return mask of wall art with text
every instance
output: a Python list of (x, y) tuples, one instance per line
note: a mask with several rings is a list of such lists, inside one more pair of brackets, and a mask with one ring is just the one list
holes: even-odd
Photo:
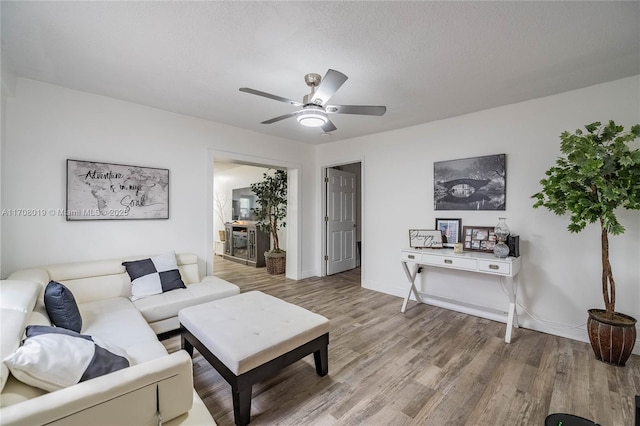
[(68, 159), (67, 164), (67, 186), (66, 217), (68, 221), (141, 219), (169, 219), (169, 170), (165, 169), (75, 160)]

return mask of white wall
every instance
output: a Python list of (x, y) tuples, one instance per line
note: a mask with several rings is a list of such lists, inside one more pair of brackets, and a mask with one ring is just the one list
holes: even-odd
[[(0, 73), (0, 212), (3, 212), (0, 215), (0, 241), (2, 241), (2, 223), (3, 217), (8, 213), (2, 209), (4, 209), (2, 186), (2, 182), (4, 159), (4, 149), (6, 136), (7, 120), (7, 105), (8, 99), (14, 96), (16, 85), (16, 80), (15, 76), (9, 68), (6, 61), (0, 61), (1, 70)], [(0, 277), (3, 277), (2, 268), (2, 262), (0, 261)], [(0, 260), (2, 255), (2, 246), (0, 243)]]
[[(202, 260), (209, 262), (213, 249), (213, 220), (212, 184), (213, 176), (212, 153), (224, 152), (225, 157), (243, 156), (247, 153), (264, 164), (294, 163), (299, 168), (301, 205), (300, 222), (312, 223), (316, 221), (314, 185), (314, 151), (312, 147), (284, 139), (266, 136), (216, 123), (24, 79), (18, 79), (15, 97), (7, 99), (6, 126), (4, 138), (4, 166), (2, 170), (2, 186), (3, 208), (62, 209), (65, 205), (65, 159), (76, 159), (165, 168), (170, 169), (170, 220), (66, 222), (63, 216), (25, 217), (4, 217), (2, 223), (2, 273), (4, 277), (18, 269), (51, 263), (159, 253), (168, 250), (195, 252)], [(316, 249), (310, 236), (301, 235), (301, 270), (314, 271)]]
[[(407, 245), (407, 229), (432, 227), (436, 217), (461, 217), (465, 225), (495, 225), (499, 216), (507, 216), (510, 228), (521, 236), (523, 259), (519, 312), (524, 326), (585, 341), (586, 308), (602, 306), (599, 284), (600, 258), (598, 230), (595, 224), (578, 235), (566, 232), (567, 219), (543, 210), (533, 210), (530, 196), (539, 190), (538, 181), (559, 154), (559, 134), (597, 120), (613, 119), (627, 127), (640, 121), (639, 76), (571, 92), (394, 131), (314, 147), (117, 100), (18, 78), (15, 97), (6, 98), (2, 164), (2, 208), (63, 208), (65, 204), (65, 160), (69, 158), (167, 168), (171, 169), (170, 219), (162, 221), (66, 222), (63, 217), (3, 217), (1, 225), (2, 246), (0, 263), (3, 277), (20, 268), (50, 263), (156, 253), (167, 250), (191, 251), (206, 259), (213, 249), (213, 159), (218, 155), (251, 164), (300, 165), (292, 174), (297, 179), (290, 191), (302, 199), (287, 209), (297, 217), (292, 223), (302, 231), (292, 239), (300, 243), (299, 273), (301, 277), (321, 274), (321, 182), (318, 172), (325, 166), (362, 161), (363, 256), (363, 285), (369, 288), (404, 297), (408, 286), (399, 262), (399, 251)], [(503, 212), (446, 212), (433, 210), (433, 161), (501, 153), (507, 154), (507, 210)], [(610, 238), (612, 263), (618, 289), (618, 310), (640, 318), (640, 212), (621, 211), (620, 219), (627, 228), (625, 235)], [(453, 271), (428, 271), (429, 286), (421, 282), (424, 291), (462, 301), (503, 309), (506, 298), (494, 278)], [(296, 265), (298, 253), (289, 253)]]
[[(592, 122), (612, 119), (628, 128), (640, 121), (640, 75), (579, 90), (394, 131), (318, 146), (316, 168), (363, 157), (363, 285), (368, 288), (404, 297), (408, 291), (408, 284), (400, 264), (400, 250), (408, 245), (408, 228), (433, 228), (436, 217), (461, 217), (463, 225), (494, 226), (499, 217), (506, 217), (512, 232), (520, 235), (522, 260), (518, 311), (525, 327), (587, 341), (585, 326), (588, 308), (602, 308), (599, 226), (593, 224), (580, 234), (570, 234), (566, 229), (568, 218), (555, 216), (545, 209), (533, 209), (531, 195), (540, 190), (539, 181), (559, 154), (559, 134), (565, 130), (572, 131)], [(438, 161), (505, 153), (507, 160), (507, 211), (433, 211), (433, 162)], [(626, 233), (610, 239), (611, 261), (617, 288), (617, 310), (640, 318), (640, 211), (619, 211), (619, 219), (627, 229)], [(495, 277), (447, 270), (430, 270), (421, 276), (422, 291), (463, 302), (475, 303), (486, 307), (506, 309), (506, 297)], [(640, 353), (640, 344), (636, 344), (636, 352)]]
[[(7, 98), (9, 95), (5, 87), (4, 81), (2, 79), (0, 91), (0, 176), (2, 176), (2, 171), (4, 160), (4, 145), (6, 130), (6, 112)], [(3, 211), (2, 192), (2, 186), (0, 181), (0, 241), (2, 241), (2, 222), (5, 215)], [(2, 277), (2, 264), (0, 261), (0, 277)], [(0, 259), (2, 254), (2, 248), (0, 243)]]
[[(0, 90), (0, 176), (2, 176), (2, 172), (4, 160), (4, 145), (6, 125), (5, 126), (6, 118), (6, 99), (4, 87), (4, 84), (2, 84), (2, 90)], [(2, 241), (2, 223), (4, 215), (2, 213), (4, 204), (2, 200), (2, 182), (0, 177), (0, 241)], [(2, 277), (2, 262), (0, 261), (0, 277)], [(0, 259), (2, 258), (2, 244), (0, 244)]]

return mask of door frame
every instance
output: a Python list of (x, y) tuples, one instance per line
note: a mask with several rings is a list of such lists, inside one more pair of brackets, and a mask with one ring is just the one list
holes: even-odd
[[(364, 244), (365, 236), (365, 217), (363, 209), (364, 203), (364, 192), (365, 181), (364, 177), (365, 163), (364, 158), (360, 157), (352, 160), (345, 160), (321, 166), (319, 182), (320, 184), (321, 203), (319, 216), (321, 233), (320, 238), (320, 244), (321, 246), (319, 256), (321, 268), (321, 277), (327, 276), (327, 268), (325, 258), (327, 251), (327, 224), (324, 219), (326, 215), (327, 207), (327, 196), (325, 180), (326, 170), (330, 168), (356, 163), (360, 163), (360, 191), (357, 195), (360, 199), (359, 223), (361, 239), (361, 248)], [(364, 268), (361, 268), (361, 286), (364, 281)], [(360, 257), (360, 266), (364, 262)], [(361, 256), (361, 252), (357, 255)]]
[(214, 208), (214, 161), (229, 162), (262, 167), (283, 169), (287, 171), (288, 180), (286, 230), (286, 245), (287, 251), (285, 276), (290, 279), (299, 280), (302, 274), (301, 238), (300, 219), (299, 215), (302, 210), (301, 202), (302, 202), (300, 179), (301, 164), (269, 158), (246, 155), (233, 152), (207, 149), (207, 160), (206, 171), (207, 177), (206, 192), (207, 213), (206, 228), (206, 245), (205, 250), (206, 254), (205, 265), (206, 275), (213, 275), (215, 271), (212, 260), (214, 255), (214, 222), (216, 218)]

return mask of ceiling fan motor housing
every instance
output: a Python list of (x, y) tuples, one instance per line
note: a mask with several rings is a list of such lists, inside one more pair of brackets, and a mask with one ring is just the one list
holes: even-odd
[(321, 80), (322, 77), (318, 74), (314, 73), (310, 73), (305, 75), (304, 80), (305, 78), (305, 82), (308, 86), (313, 88), (318, 86), (320, 84)]
[(315, 94), (316, 90), (322, 79), (321, 75), (314, 73), (310, 73), (305, 75), (304, 79), (306, 84), (311, 88), (311, 92), (303, 97), (303, 105), (309, 105), (309, 104), (313, 105), (318, 104), (316, 105), (321, 105), (321, 100), (316, 100), (316, 102), (311, 102), (311, 100)]

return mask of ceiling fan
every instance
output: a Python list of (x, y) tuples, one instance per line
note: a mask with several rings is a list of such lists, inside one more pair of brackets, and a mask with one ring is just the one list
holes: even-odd
[(307, 127), (321, 127), (324, 132), (330, 132), (337, 129), (329, 119), (327, 114), (350, 114), (380, 116), (386, 112), (386, 106), (342, 105), (330, 105), (326, 103), (344, 83), (348, 77), (339, 71), (329, 69), (323, 79), (319, 74), (311, 73), (304, 76), (306, 84), (311, 88), (311, 92), (303, 97), (302, 103), (275, 95), (244, 87), (239, 89), (240, 91), (291, 104), (302, 108), (297, 111), (267, 120), (261, 124), (271, 124), (295, 116), (300, 124)]

